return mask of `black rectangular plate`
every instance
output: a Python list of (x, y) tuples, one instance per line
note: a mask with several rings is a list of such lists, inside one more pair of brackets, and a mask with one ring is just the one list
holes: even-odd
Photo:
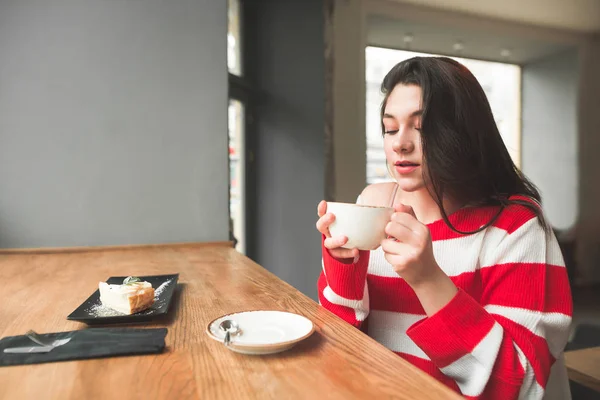
[[(97, 324), (136, 323), (149, 321), (168, 312), (172, 297), (177, 285), (179, 274), (172, 274), (170, 275), (138, 276), (141, 280), (149, 282), (156, 291), (164, 284), (160, 292), (156, 295), (154, 304), (148, 309), (138, 313), (130, 315), (125, 315), (113, 310), (103, 307), (100, 301), (100, 294), (98, 289), (85, 301), (66, 318), (69, 320), (73, 320), (85, 323), (90, 325)], [(121, 277), (110, 277), (106, 282), (110, 284), (122, 284), (126, 276)]]

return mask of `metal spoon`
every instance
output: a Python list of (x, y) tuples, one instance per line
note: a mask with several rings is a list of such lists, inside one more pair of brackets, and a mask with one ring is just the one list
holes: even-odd
[(51, 341), (45, 339), (32, 330), (28, 330), (25, 334), (29, 339), (38, 344), (42, 346), (52, 346), (54, 341), (49, 340)]
[(239, 326), (235, 321), (231, 320), (225, 320), (220, 323), (219, 328), (223, 331), (225, 332), (224, 345), (228, 347), (231, 341), (231, 335), (235, 335), (240, 332)]
[(44, 353), (52, 351), (55, 348), (63, 345), (67, 343), (71, 340), (71, 336), (63, 339), (50, 340), (46, 339), (32, 330), (30, 330), (24, 335), (40, 346), (30, 346), (20, 347), (6, 348), (2, 351), (5, 353)]
[(28, 330), (25, 334), (29, 339), (43, 347), (57, 347), (63, 345), (67, 343), (71, 340), (71, 336), (63, 339), (57, 339), (53, 340), (51, 339), (47, 339), (43, 337), (33, 330)]

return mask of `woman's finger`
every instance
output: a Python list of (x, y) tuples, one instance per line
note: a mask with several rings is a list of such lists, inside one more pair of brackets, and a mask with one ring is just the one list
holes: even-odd
[(359, 257), (359, 253), (358, 249), (354, 248), (355, 249), (348, 249), (339, 248), (335, 249), (329, 250), (330, 254), (334, 257), (338, 259), (345, 259), (350, 260), (354, 263), (358, 262)]
[(383, 252), (387, 255), (405, 255), (412, 254), (414, 251), (413, 247), (407, 244), (397, 241), (393, 239), (386, 239), (382, 241), (381, 245)]
[(395, 211), (398, 213), (405, 213), (410, 215), (416, 219), (417, 219), (413, 209), (411, 206), (400, 203), (394, 206)]
[(385, 253), (384, 256), (386, 260), (389, 263), (393, 266), (404, 266), (406, 263), (406, 257), (402, 255), (396, 254)]
[(418, 244), (418, 236), (416, 236), (414, 231), (402, 224), (395, 221), (391, 221), (386, 225), (385, 230), (386, 235), (390, 237), (395, 239), (400, 242), (410, 244)]
[(346, 236), (337, 236), (339, 237), (331, 238), (333, 237), (326, 238), (324, 242), (324, 246), (329, 249), (336, 249), (341, 247), (347, 243), (348, 239)]
[(327, 237), (330, 237), (331, 235), (329, 231), (329, 227), (335, 220), (335, 215), (331, 214), (325, 214), (317, 221), (316, 226), (317, 230), (321, 233)]
[(409, 214), (401, 212), (397, 212), (391, 215), (391, 221), (396, 222), (405, 226), (409, 229), (416, 233), (420, 232), (423, 226), (415, 217)]
[(321, 217), (326, 214), (327, 206), (327, 202), (324, 200), (322, 200), (318, 205), (317, 209), (317, 213), (319, 217)]
[(357, 263), (359, 258), (359, 250), (356, 248), (355, 248), (350, 251), (353, 253), (351, 253), (353, 260), (354, 263)]

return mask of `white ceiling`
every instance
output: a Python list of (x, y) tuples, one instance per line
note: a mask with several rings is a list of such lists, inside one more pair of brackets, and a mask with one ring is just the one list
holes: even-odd
[[(509, 33), (502, 35), (493, 32), (462, 27), (445, 26), (414, 21), (410, 21), (378, 16), (372, 16), (367, 19), (368, 44), (380, 47), (403, 49), (429, 53), (512, 63), (521, 65), (541, 59), (548, 55), (555, 54), (569, 50), (573, 45), (550, 42), (528, 38), (517, 35), (513, 36)], [(412, 43), (407, 45), (404, 41), (404, 35), (411, 34), (413, 38)], [(458, 42), (462, 43), (464, 47), (460, 52), (454, 51), (454, 44)], [(502, 55), (503, 49), (508, 49), (511, 54), (507, 57)]]
[[(525, 64), (575, 48), (586, 37), (600, 32), (600, 0), (415, 0), (365, 0), (365, 11), (367, 19), (367, 41), (369, 45), (439, 54), (520, 64)], [(408, 34), (413, 35), (413, 41), (408, 46), (403, 39)], [(454, 46), (458, 41), (465, 47), (459, 52), (455, 51)], [(506, 48), (511, 52), (508, 57), (501, 55)]]
[(431, 8), (458, 12), (515, 22), (536, 25), (545, 27), (590, 33), (595, 32), (600, 32), (600, 0), (388, 0), (394, 2), (411, 4)]

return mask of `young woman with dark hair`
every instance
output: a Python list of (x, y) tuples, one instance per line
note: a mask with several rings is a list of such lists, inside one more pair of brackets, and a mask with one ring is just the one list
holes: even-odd
[(395, 207), (395, 212), (386, 227), (387, 237), (376, 251), (344, 249), (347, 237), (331, 237), (329, 227), (336, 217), (328, 212), (326, 201), (319, 203), (317, 228), (322, 234), (323, 271), (318, 282), (320, 304), (365, 332), (390, 349), (469, 399), (512, 399), (571, 398), (562, 355), (568, 337), (572, 312), (570, 287), (559, 246), (542, 212), (539, 192), (513, 163), (500, 135), (484, 92), (474, 76), (460, 63), (444, 57), (417, 57), (397, 64), (385, 77), (381, 87), (385, 97), (380, 111), (385, 154), (394, 182), (370, 185), (359, 195), (358, 204)]

